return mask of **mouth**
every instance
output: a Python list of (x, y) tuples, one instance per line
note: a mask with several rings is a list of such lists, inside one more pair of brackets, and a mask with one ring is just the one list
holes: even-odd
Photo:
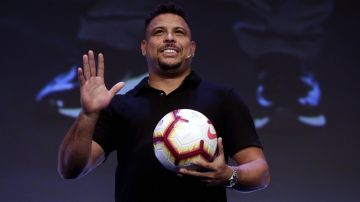
[(159, 52), (163, 54), (165, 56), (173, 57), (174, 56), (178, 55), (178, 54), (180, 51), (180, 49), (176, 47), (172, 46), (166, 46), (162, 48), (161, 48)]

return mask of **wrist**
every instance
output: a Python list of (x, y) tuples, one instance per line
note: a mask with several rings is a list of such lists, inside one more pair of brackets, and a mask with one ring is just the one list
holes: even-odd
[(87, 120), (90, 121), (97, 121), (98, 118), (100, 114), (100, 112), (93, 112), (89, 113), (84, 111), (83, 109), (82, 112), (81, 110), (78, 117), (81, 119)]
[(230, 188), (234, 187), (237, 183), (238, 179), (238, 175), (236, 170), (235, 167), (229, 166), (229, 167), (231, 170), (231, 174), (230, 176), (225, 183), (225, 186), (229, 188)]

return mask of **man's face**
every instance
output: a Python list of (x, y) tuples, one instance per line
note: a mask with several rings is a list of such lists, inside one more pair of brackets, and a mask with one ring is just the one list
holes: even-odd
[(146, 39), (142, 41), (141, 46), (142, 53), (146, 56), (150, 71), (172, 72), (177, 72), (185, 69), (190, 68), (191, 59), (195, 51), (195, 42), (191, 40), (191, 31), (184, 19), (177, 15), (168, 13), (170, 14), (162, 14), (154, 18), (147, 27), (146, 34)]

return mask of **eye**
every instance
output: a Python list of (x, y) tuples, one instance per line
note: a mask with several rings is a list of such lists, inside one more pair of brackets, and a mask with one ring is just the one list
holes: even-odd
[(175, 34), (179, 36), (184, 36), (186, 34), (184, 30), (179, 29), (175, 31)]
[(153, 32), (153, 34), (156, 36), (161, 35), (165, 32), (161, 29), (158, 29)]

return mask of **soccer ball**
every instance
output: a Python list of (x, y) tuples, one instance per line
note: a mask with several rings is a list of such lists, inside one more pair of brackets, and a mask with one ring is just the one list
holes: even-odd
[(210, 120), (200, 112), (189, 109), (178, 109), (167, 114), (160, 120), (155, 128), (153, 135), (153, 145), (156, 157), (164, 167), (175, 172), (180, 168), (185, 167), (196, 168), (190, 163), (194, 160), (201, 158), (211, 162), (214, 158), (217, 146), (217, 135), (214, 127)]

